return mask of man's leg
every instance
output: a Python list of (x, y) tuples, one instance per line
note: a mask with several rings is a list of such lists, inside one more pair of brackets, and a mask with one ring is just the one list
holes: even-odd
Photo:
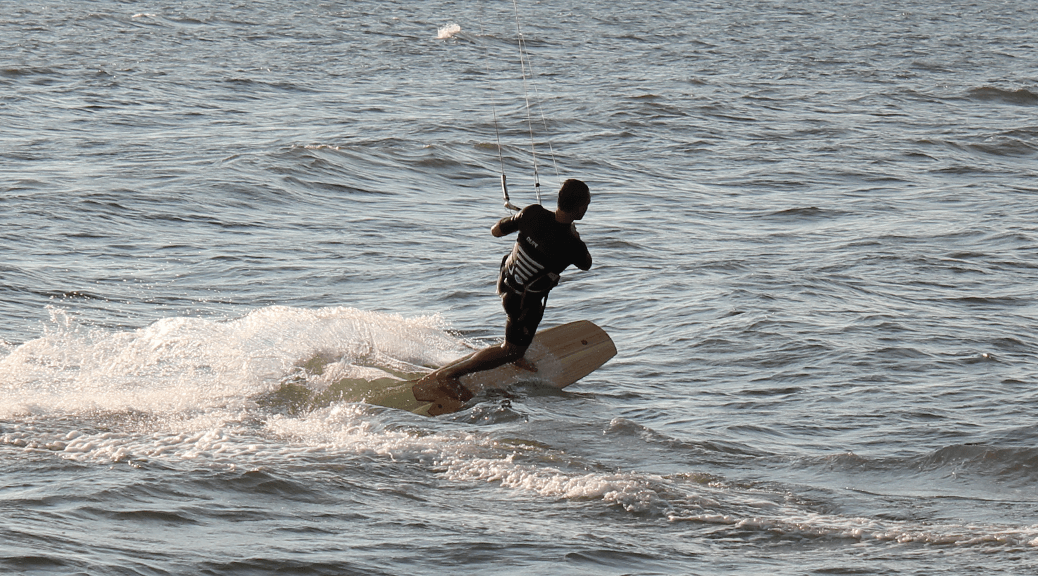
[[(490, 346), (452, 364), (439, 369), (418, 380), (413, 389), (417, 400), (435, 402), (448, 398), (464, 402), (474, 397), (473, 393), (460, 383), (459, 378), (470, 373), (492, 369), (508, 363), (522, 360), (544, 312), (544, 299), (529, 302), (519, 294), (509, 292), (502, 296), (502, 304), (508, 316), (505, 342), (497, 346)], [(531, 369), (528, 365), (521, 368)], [(529, 307), (523, 308), (523, 303)]]
[(433, 373), (440, 379), (457, 379), (464, 375), (475, 372), (488, 370), (522, 359), (528, 347), (518, 346), (505, 341), (501, 345), (488, 347), (473, 354), (461, 361), (440, 369)]
[(446, 395), (465, 401), (472, 398), (474, 394), (458, 382), (459, 377), (475, 372), (487, 370), (521, 359), (525, 353), (527, 347), (518, 346), (505, 342), (500, 345), (488, 347), (452, 364), (439, 369), (427, 375), (419, 380), (414, 387), (416, 398), (421, 401), (432, 401)]

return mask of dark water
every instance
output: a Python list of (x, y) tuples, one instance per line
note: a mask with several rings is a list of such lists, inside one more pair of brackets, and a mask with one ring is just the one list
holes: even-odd
[[(1034, 62), (1038, 9), (1026, 2), (605, 3), (371, 2), (0, 2), (0, 571), (15, 574), (918, 574), (1033, 573), (1038, 567), (1038, 451), (1036, 346), (1038, 83)], [(586, 318), (610, 331), (620, 354), (599, 371), (561, 393), (530, 386), (475, 400), (460, 414), (432, 419), (361, 404), (290, 405), (270, 396), (316, 353), (334, 361), (326, 375), (305, 380), (316, 391), (341, 375), (365, 378), (444, 362), (501, 337), (503, 320), (493, 289), (497, 262), (510, 245), (488, 234), (503, 210), (497, 182), (503, 162), (516, 203), (533, 203), (535, 169), (546, 206), (564, 177), (588, 180), (595, 198), (580, 229), (596, 260), (591, 272), (570, 271), (550, 300), (545, 326)], [(528, 51), (535, 167), (515, 36), (517, 11)]]

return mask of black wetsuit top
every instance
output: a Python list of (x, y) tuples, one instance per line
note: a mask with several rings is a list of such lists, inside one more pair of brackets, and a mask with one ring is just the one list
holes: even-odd
[(589, 270), (593, 261), (586, 246), (569, 224), (556, 222), (554, 213), (536, 204), (527, 207), (515, 215), (501, 220), (497, 225), (505, 235), (518, 231), (518, 237), (511, 253), (507, 255), (503, 263), (499, 292), (507, 289), (519, 293), (533, 293), (546, 296), (548, 291), (556, 285), (562, 271), (571, 264), (583, 270)]
[(557, 285), (562, 271), (571, 264), (585, 271), (591, 267), (592, 259), (585, 245), (570, 225), (557, 222), (553, 213), (539, 205), (531, 205), (509, 218), (502, 219), (497, 225), (505, 235), (518, 231), (518, 236), (511, 252), (503, 258), (498, 283), (498, 289), (507, 317), (505, 340), (514, 345), (526, 347), (531, 343), (544, 312), (548, 292)]

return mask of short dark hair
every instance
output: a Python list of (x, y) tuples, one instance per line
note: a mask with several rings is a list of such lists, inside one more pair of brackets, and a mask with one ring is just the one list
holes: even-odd
[(589, 187), (582, 181), (575, 179), (567, 179), (562, 185), (559, 191), (558, 198), (558, 208), (566, 212), (572, 212), (577, 210), (590, 202), (590, 194)]

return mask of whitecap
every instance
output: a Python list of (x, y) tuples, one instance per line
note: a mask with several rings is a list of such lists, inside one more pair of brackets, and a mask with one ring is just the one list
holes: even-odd
[(438, 28), (437, 39), (448, 39), (453, 37), (461, 31), (460, 25), (453, 23), (448, 23)]

